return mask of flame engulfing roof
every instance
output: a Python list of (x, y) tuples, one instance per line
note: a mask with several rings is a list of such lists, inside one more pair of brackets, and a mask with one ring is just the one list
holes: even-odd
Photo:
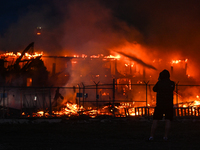
[(136, 56), (126, 54), (122, 52), (116, 52), (118, 53), (126, 57), (127, 57), (132, 60), (138, 62), (136, 63), (140, 64), (145, 67), (152, 69), (157, 70), (155, 67), (142, 61), (141, 59), (134, 57)]

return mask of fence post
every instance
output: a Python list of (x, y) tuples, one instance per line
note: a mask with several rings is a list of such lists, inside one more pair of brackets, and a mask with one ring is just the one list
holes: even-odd
[(45, 111), (46, 113), (45, 108), (45, 88), (43, 84), (43, 110), (44, 114), (43, 112), (43, 117), (45, 117)]
[(115, 105), (114, 107), (115, 99), (115, 79), (113, 79), (113, 105), (112, 103), (113, 107), (112, 105), (113, 109), (113, 116), (115, 116), (114, 113), (115, 115), (114, 109), (115, 111)]
[(52, 111), (51, 98), (51, 88), (49, 88), (49, 113), (51, 117), (52, 115)]
[(21, 89), (20, 92), (20, 109), (21, 109), (20, 113), (20, 117), (22, 117), (22, 113), (23, 103), (23, 96), (22, 98), (23, 93), (22, 95), (23, 89)]
[(82, 82), (83, 90), (83, 108), (84, 106), (85, 94), (85, 87), (83, 83)]
[(144, 81), (144, 82), (146, 86), (146, 106), (147, 108), (148, 96), (147, 94), (149, 93), (147, 93), (149, 80), (148, 82), (146, 82)]
[[(80, 112), (80, 95), (79, 95), (79, 99), (78, 104), (79, 108), (78, 109), (79, 111)], [(80, 94), (81, 90), (80, 92), (81, 88), (79, 84), (78, 83), (79, 90), (79, 94)], [(81, 114), (79, 113), (79, 115)]]
[(98, 110), (99, 106), (98, 105), (98, 97), (99, 99), (98, 92), (98, 85), (100, 81), (97, 83), (94, 81), (93, 82), (95, 83), (96, 87), (96, 99), (97, 111), (97, 116), (98, 114)]
[(3, 97), (2, 95), (3, 99), (3, 118), (5, 118), (5, 88), (4, 86), (3, 93)]
[(177, 110), (177, 116), (179, 116), (179, 111), (178, 98), (178, 86), (179, 80), (176, 84), (176, 98)]

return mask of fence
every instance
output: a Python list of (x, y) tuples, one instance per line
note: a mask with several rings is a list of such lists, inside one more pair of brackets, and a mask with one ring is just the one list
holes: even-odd
[[(117, 116), (149, 116), (153, 115), (154, 107), (156, 104), (156, 93), (152, 91), (153, 85), (148, 82), (137, 84), (117, 84), (114, 78), (111, 84), (102, 84), (99, 82), (96, 83), (95, 81), (93, 85), (85, 85), (82, 83), (72, 87), (7, 87), (0, 87), (1, 98), (0, 99), (0, 118), (11, 117), (21, 117), (23, 116), (28, 117), (41, 116), (45, 116), (45, 112), (50, 116), (54, 115), (57, 112), (65, 105), (65, 110), (68, 111), (73, 109), (68, 107), (75, 107), (73, 106), (66, 106), (65, 103), (75, 104), (76, 108), (76, 112), (72, 113), (85, 113), (91, 114), (91, 112), (96, 115), (103, 115), (107, 114)], [(174, 94), (174, 107), (176, 116), (199, 116), (199, 109), (200, 101), (198, 93), (200, 93), (200, 85), (179, 85), (177, 82)]]

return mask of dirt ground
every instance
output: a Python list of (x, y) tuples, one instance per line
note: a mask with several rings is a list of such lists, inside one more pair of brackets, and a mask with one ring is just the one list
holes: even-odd
[(152, 119), (136, 118), (105, 118), (103, 119), (71, 119), (73, 120), (62, 119), (55, 123), (48, 120), (37, 123), (30, 120), (25, 123), (20, 123), (16, 121), (13, 123), (4, 122), (4, 123), (0, 122), (0, 150), (69, 150), (67, 149), (76, 150), (80, 149), (87, 150), (130, 150), (128, 149), (137, 150), (196, 150), (200, 149), (200, 119), (177, 119), (173, 121), (169, 141), (165, 142), (162, 139), (164, 132), (164, 121), (160, 121), (155, 137), (155, 141), (151, 142), (146, 141), (149, 136), (152, 122)]

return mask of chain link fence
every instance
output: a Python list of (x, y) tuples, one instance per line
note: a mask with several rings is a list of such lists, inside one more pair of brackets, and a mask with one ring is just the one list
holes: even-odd
[[(13, 117), (31, 117), (54, 116), (57, 112), (64, 111), (63, 115), (81, 114), (98, 115), (112, 115), (121, 117), (132, 116), (150, 116), (153, 114), (154, 108), (156, 105), (156, 93), (152, 89), (154, 84), (145, 83), (133, 84), (117, 84), (115, 80), (110, 84), (102, 84), (99, 82), (96, 83), (95, 81), (93, 85), (85, 85), (82, 83), (72, 87), (0, 87), (0, 118)], [(174, 100), (175, 116), (198, 116), (199, 112), (200, 99), (199, 97), (200, 89), (200, 85), (181, 85), (177, 84), (174, 93)]]

